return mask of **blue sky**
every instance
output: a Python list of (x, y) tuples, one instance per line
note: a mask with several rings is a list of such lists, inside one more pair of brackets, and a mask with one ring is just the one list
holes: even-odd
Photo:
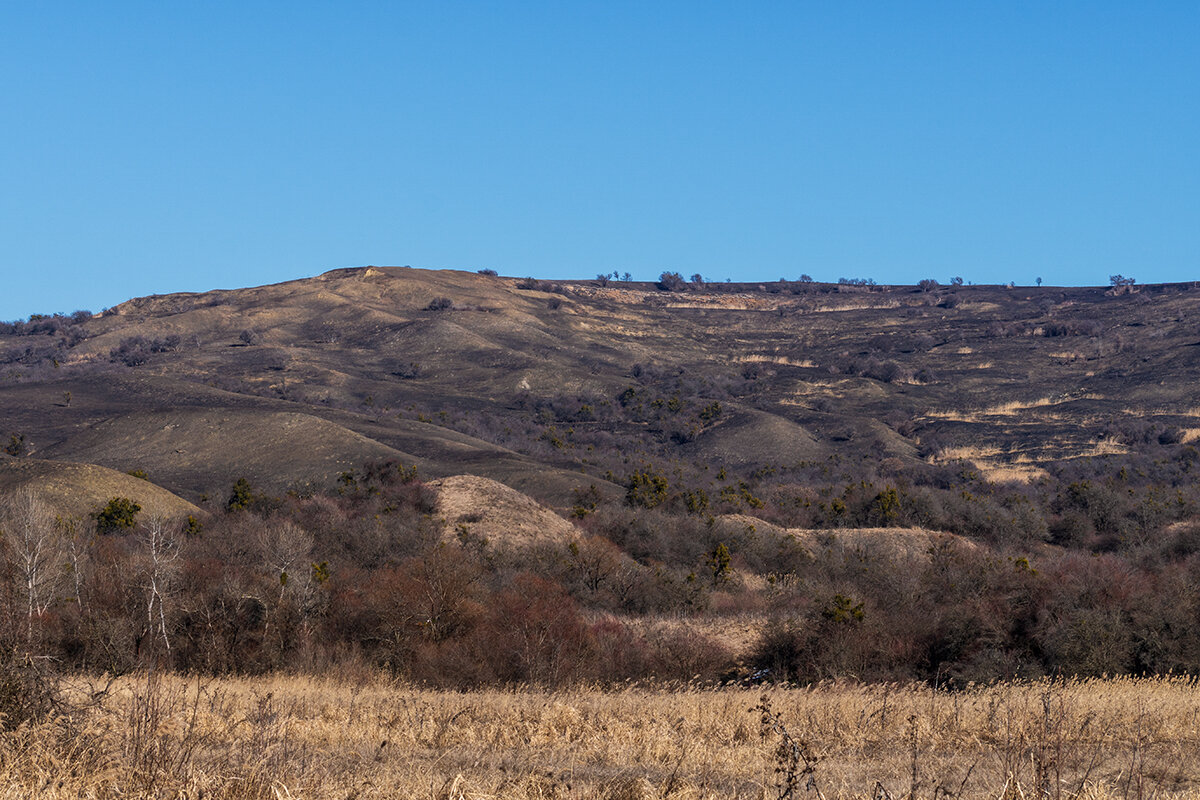
[(909, 283), (925, 277), (986, 282), (1105, 284), (1114, 272), (1150, 282), (1200, 279), (1200, 3), (657, 2), (181, 2), (8, 2), (0, 10), (0, 319), (107, 306), (136, 295), (264, 284), (363, 263), (497, 270), (503, 274), (586, 278), (615, 269), (648, 280), (667, 269), (722, 280), (869, 277), (881, 283)]

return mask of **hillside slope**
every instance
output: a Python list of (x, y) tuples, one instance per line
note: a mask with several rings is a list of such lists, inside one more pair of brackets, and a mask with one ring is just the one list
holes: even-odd
[(711, 285), (668, 293), (648, 284), (544, 283), (459, 272), (373, 267), (335, 270), (318, 277), (256, 288), (136, 298), (79, 324), (19, 323), (0, 336), (0, 419), (28, 455), (149, 471), (167, 489), (193, 499), (221, 489), (243, 475), (276, 492), (300, 485), (332, 485), (340, 472), (368, 460), (393, 459), (417, 465), (425, 477), (467, 473), (492, 478), (561, 508), (590, 485), (611, 497), (629, 472), (641, 463), (671, 464), (715, 488), (718, 469), (742, 477), (835, 459), (843, 463), (869, 458), (917, 464), (962, 459), (998, 479), (1035, 479), (1044, 464), (1116, 453), (1200, 436), (1200, 413), (1194, 389), (1200, 373), (1200, 291), (1187, 284), (1116, 294), (1100, 289), (957, 287), (924, 292), (908, 287), (861, 287), (815, 284)]

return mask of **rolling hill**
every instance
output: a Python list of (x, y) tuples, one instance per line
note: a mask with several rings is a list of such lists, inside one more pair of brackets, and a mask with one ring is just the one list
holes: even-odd
[(314, 278), (254, 288), (136, 298), (90, 318), (38, 317), (6, 326), (0, 338), (0, 420), (20, 453), (40, 459), (146, 472), (159, 487), (192, 501), (216, 496), (241, 476), (272, 492), (333, 485), (339, 474), (367, 461), (392, 459), (415, 466), (428, 478), (467, 474), (493, 479), (562, 509), (587, 486), (614, 497), (627, 473), (642, 462), (671, 465), (695, 482), (722, 470), (741, 477), (824, 461), (892, 460), (900, 465), (964, 461), (998, 480), (1035, 480), (1046, 464), (1134, 451), (1145, 443), (1187, 441), (1200, 435), (1200, 406), (1194, 388), (1200, 375), (1200, 290), (1191, 285), (1152, 286), (1118, 292), (1097, 288), (887, 287), (800, 283), (686, 285), (681, 292), (641, 283), (543, 282), (461, 272), (368, 267), (335, 270)]

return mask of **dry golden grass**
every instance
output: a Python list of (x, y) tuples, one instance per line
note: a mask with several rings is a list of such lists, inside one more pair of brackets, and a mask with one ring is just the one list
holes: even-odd
[(1001, 448), (993, 446), (958, 446), (944, 448), (939, 453), (936, 460), (938, 463), (958, 460), (973, 461), (998, 457), (1006, 455), (1007, 451)]
[(447, 692), (423, 690), (368, 676), (354, 683), (291, 677), (209, 680), (167, 677), (124, 679), (94, 701), (95, 682), (75, 681), (66, 711), (52, 721), (0, 735), (0, 798), (431, 798), (777, 798), (790, 784), (796, 798), (1069, 798), (1200, 797), (1200, 685), (1183, 678), (1101, 680), (1007, 684), (946, 693), (921, 686), (832, 684), (804, 690), (684, 687), (674, 690), (648, 688)]
[(756, 354), (737, 357), (733, 360), (739, 363), (771, 363), (783, 365), (807, 368), (813, 368), (817, 366), (812, 360), (806, 359), (793, 359), (788, 357), (776, 355)]
[(432, 481), (427, 484), (437, 492), (439, 515), (444, 539), (453, 540), (461, 531), (509, 546), (528, 547), (540, 544), (562, 545), (577, 538), (578, 530), (573, 524), (531, 498), (497, 481), (473, 475), (458, 475)]
[(1112, 455), (1120, 455), (1130, 453), (1130, 447), (1114, 440), (1103, 440), (1098, 442), (1092, 447), (1083, 451), (1079, 455), (1082, 457), (1094, 457)]
[(996, 447), (974, 446), (946, 447), (933, 459), (933, 463), (944, 463), (959, 460), (970, 462), (991, 483), (1031, 483), (1049, 477), (1049, 472), (1035, 464), (1028, 454), (1016, 453)]
[(1104, 398), (1100, 395), (1094, 394), (1084, 394), (1072, 397), (1043, 397), (1028, 401), (1010, 401), (975, 410), (951, 410), (931, 411), (925, 415), (931, 419), (943, 419), (953, 421), (975, 422), (990, 417), (1008, 417), (1020, 415), (1032, 409), (1039, 409), (1084, 400), (1099, 400)]
[(1051, 477), (1044, 468), (1028, 465), (1000, 465), (976, 464), (987, 481), (998, 484), (1009, 483), (1023, 483), (1028, 484)]

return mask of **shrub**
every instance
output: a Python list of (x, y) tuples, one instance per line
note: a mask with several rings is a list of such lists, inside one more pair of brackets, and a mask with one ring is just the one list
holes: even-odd
[(1183, 441), (1184, 433), (1179, 427), (1170, 426), (1164, 428), (1159, 434), (1157, 438), (1158, 443), (1162, 445), (1174, 445), (1179, 444)]
[(594, 512), (603, 500), (603, 496), (594, 484), (590, 484), (586, 489), (576, 488), (572, 490), (574, 501), (571, 513), (572, 518), (581, 519)]
[(668, 272), (664, 271), (660, 276), (656, 286), (661, 290), (677, 292), (686, 290), (687, 284), (683, 277), (677, 272)]
[(231, 512), (243, 510), (249, 508), (258, 498), (250, 484), (244, 477), (240, 477), (233, 485), (230, 496), (226, 504), (226, 509)]
[(748, 662), (756, 671), (756, 677), (764, 680), (781, 681), (794, 680), (806, 671), (804, 663), (809, 656), (806, 639), (801, 626), (794, 620), (773, 620), (764, 627), (750, 651)]
[(667, 499), (668, 491), (668, 483), (666, 477), (648, 470), (639, 470), (632, 474), (626, 482), (626, 502), (632, 507), (653, 508), (662, 504)]
[(718, 680), (734, 668), (734, 655), (719, 641), (698, 631), (686, 628), (665, 630), (649, 638), (649, 667), (654, 677), (663, 680), (689, 681), (697, 678), (704, 681)]
[(4, 452), (11, 456), (18, 457), (24, 455), (27, 451), (25, 436), (15, 432), (11, 432), (9, 441), (4, 448)]
[(406, 364), (402, 364), (392, 371), (392, 375), (401, 379), (414, 379), (418, 377), (421, 371), (420, 364), (414, 362)]
[(135, 526), (137, 514), (142, 510), (139, 504), (127, 498), (119, 497), (113, 497), (104, 506), (92, 515), (96, 522), (98, 532), (109, 534), (127, 532)]
[(478, 274), (486, 276), (498, 276), (497, 270), (485, 268), (477, 270)]
[(530, 683), (554, 686), (584, 676), (594, 657), (594, 642), (573, 601), (561, 585), (524, 572), (515, 578), (512, 585), (492, 597), (485, 642), (498, 678), (507, 684)]
[(25, 723), (39, 721), (49, 713), (58, 701), (58, 682), (45, 666), (46, 662), (16, 653), (11, 648), (0, 648), (0, 731), (13, 731)]
[(128, 337), (122, 340), (117, 347), (110, 351), (110, 361), (123, 363), (127, 366), (138, 366), (147, 362), (152, 354), (171, 352), (177, 350), (181, 342), (180, 336), (170, 335), (163, 338), (149, 338), (141, 336)]
[(445, 297), (439, 297), (430, 301), (430, 303), (426, 306), (426, 310), (431, 311), (440, 311), (452, 309), (454, 305), (453, 301), (449, 298)]

